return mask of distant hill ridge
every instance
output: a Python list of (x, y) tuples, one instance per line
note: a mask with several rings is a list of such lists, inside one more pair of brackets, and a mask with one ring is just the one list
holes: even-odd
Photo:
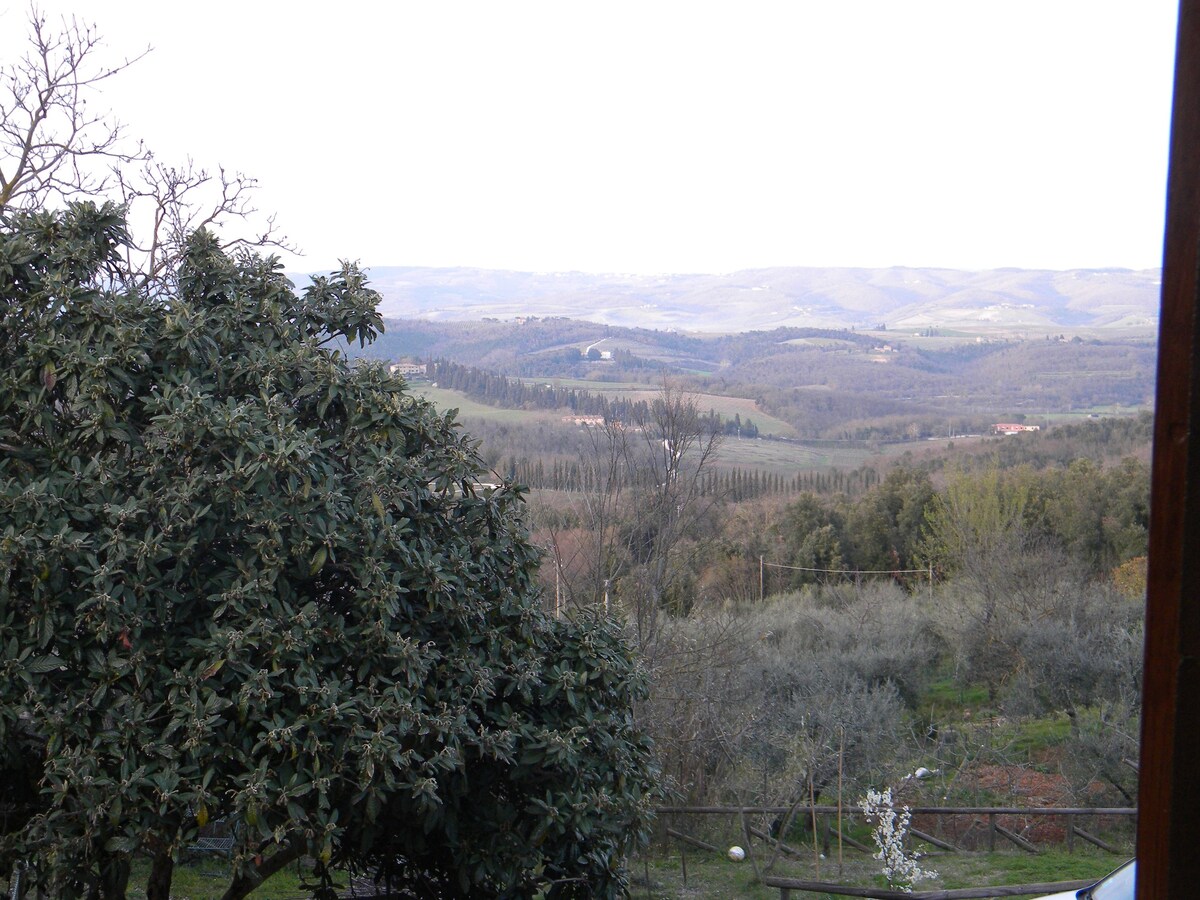
[(936, 268), (832, 268), (780, 267), (719, 274), (640, 275), (508, 271), (480, 269), (372, 266), (370, 282), (383, 296), (382, 311), (386, 317), (457, 321), (528, 316), (562, 316), (621, 326), (708, 332), (760, 330), (783, 326), (868, 329), (884, 323), (890, 329), (910, 331), (932, 327), (1040, 331), (1057, 327), (1151, 331), (1157, 326), (1161, 270), (1096, 269), (1050, 270), (998, 269), (975, 272)]

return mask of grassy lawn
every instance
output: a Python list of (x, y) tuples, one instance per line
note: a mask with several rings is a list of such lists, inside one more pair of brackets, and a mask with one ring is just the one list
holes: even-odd
[(1061, 715), (1007, 723), (997, 728), (997, 733), (994, 739), (997, 743), (1003, 742), (1011, 745), (1012, 751), (1020, 756), (1033, 758), (1037, 752), (1064, 744), (1071, 738), (1070, 722), (1066, 715)]
[[(223, 859), (212, 857), (180, 863), (175, 867), (171, 892), (172, 900), (219, 900), (230, 882), (228, 863)], [(250, 895), (257, 900), (307, 900), (313, 892), (301, 888), (301, 873), (293, 866), (278, 873)], [(149, 863), (145, 860), (138, 860), (134, 863), (128, 895), (131, 900), (146, 898), (145, 885), (149, 872)], [(0, 877), (0, 893), (7, 898), (9, 885)], [(337, 879), (341, 885), (345, 879)]]
[[(750, 900), (775, 900), (779, 891), (759, 884), (751, 860), (735, 863), (722, 854), (689, 848), (682, 852), (676, 843), (667, 850), (657, 849), (630, 861), (633, 900), (699, 900), (703, 898), (746, 898)], [(1097, 878), (1117, 867), (1125, 859), (1090, 847), (1077, 849), (1073, 855), (1055, 847), (1034, 855), (1020, 851), (987, 853), (935, 853), (922, 858), (922, 868), (938, 871), (939, 879), (918, 883), (917, 890), (1058, 881)], [(840, 865), (835, 847), (827, 858), (814, 861), (809, 849), (800, 860), (781, 856), (770, 871), (775, 875), (861, 886), (886, 886), (873, 859), (846, 847)], [(224, 860), (210, 859), (181, 864), (176, 869), (172, 892), (173, 900), (218, 900), (228, 882), (228, 869)], [(312, 894), (300, 887), (301, 877), (294, 866), (277, 874), (251, 896), (260, 900), (303, 900)], [(149, 868), (145, 862), (136, 863), (129, 897), (145, 898), (144, 884)], [(769, 860), (759, 856), (758, 865), (763, 868)], [(7, 895), (7, 884), (0, 878), (0, 886)], [(762, 854), (762, 846), (751, 848)], [(805, 894), (810, 897), (835, 895)]]
[(923, 712), (929, 710), (929, 720), (938, 722), (951, 721), (958, 722), (964, 720), (964, 712), (969, 710), (977, 713), (988, 709), (988, 697), (986, 688), (980, 684), (963, 685), (951, 675), (944, 674), (927, 686), (917, 706)]
[[(1054, 848), (1034, 855), (1020, 851), (989, 853), (938, 853), (922, 858), (921, 867), (939, 872), (937, 880), (918, 882), (914, 890), (926, 890), (1048, 882), (1098, 878), (1122, 864), (1127, 857), (1108, 854), (1096, 849), (1077, 849), (1073, 855)], [(777, 900), (780, 891), (758, 884), (751, 861), (736, 863), (722, 855), (691, 849), (682, 854), (676, 846), (670, 853), (635, 859), (630, 868), (635, 881), (631, 894), (632, 899), (650, 898), (654, 900), (699, 900), (703, 898), (747, 898), (751, 900)], [(772, 870), (773, 875), (861, 886), (887, 886), (877, 868), (879, 864), (862, 853), (846, 848), (840, 866), (835, 851), (816, 865), (812, 859), (781, 859)], [(837, 895), (805, 893), (801, 896), (833, 898)]]

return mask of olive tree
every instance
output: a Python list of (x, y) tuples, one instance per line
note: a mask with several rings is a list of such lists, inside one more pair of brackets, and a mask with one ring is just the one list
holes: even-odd
[(757, 692), (761, 713), (747, 733), (747, 758), (753, 760), (751, 784), (759, 777), (779, 795), (763, 799), (775, 803), (782, 794), (789, 804), (822, 796), (842, 776), (865, 787), (899, 751), (898, 732), (904, 710), (920, 695), (930, 661), (937, 656), (937, 638), (924, 620), (923, 612), (900, 586), (883, 583), (856, 588), (844, 586), (783, 596), (754, 612), (749, 629), (760, 636), (753, 657), (742, 673), (746, 684)]
[(383, 326), (363, 274), (350, 265), (295, 294), (274, 260), (247, 253), (231, 259), (205, 230), (188, 237), (167, 291), (137, 291), (118, 275), (128, 237), (119, 209), (84, 202), (61, 211), (0, 214), (0, 701), (1, 865), (27, 860), (32, 878), (54, 897), (124, 897), (134, 855), (150, 858), (149, 898), (169, 898), (174, 863), (206, 823), (224, 819), (236, 836), (225, 898), (241, 898), (284, 865), (311, 858), (321, 894), (331, 896), (331, 866), (365, 870), (420, 896), (614, 896), (623, 890), (622, 856), (645, 835), (655, 784), (648, 746), (631, 717), (642, 686), (626, 643), (597, 618), (556, 623), (541, 612), (532, 588), (537, 554), (522, 532), (520, 492), (479, 486), (480, 461), (467, 435), (378, 366), (352, 366), (338, 347), (374, 339)]

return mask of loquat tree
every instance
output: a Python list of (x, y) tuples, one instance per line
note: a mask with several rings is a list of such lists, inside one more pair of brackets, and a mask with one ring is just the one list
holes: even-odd
[(334, 870), (366, 872), (396, 890), (424, 897), (612, 897), (624, 891), (623, 856), (646, 835), (656, 785), (649, 745), (633, 721), (632, 708), (643, 689), (629, 648), (613, 627), (594, 617), (558, 622), (541, 613), (532, 583), (538, 555), (522, 531), (520, 491), (479, 486), (481, 463), (468, 436), (378, 366), (351, 366), (340, 347), (372, 341), (382, 330), (375, 294), (353, 265), (315, 281), (298, 297), (274, 260), (245, 252), (234, 259), (203, 229), (188, 236), (169, 278), (150, 291), (121, 276), (129, 237), (119, 208), (84, 202), (62, 210), (0, 213), (0, 769), (0, 866), (28, 865), (27, 879), (54, 897), (125, 898), (135, 856), (150, 858), (148, 898), (169, 898), (175, 863), (206, 823), (223, 820), (236, 838), (224, 898), (242, 898), (282, 867), (311, 859), (317, 896), (332, 897)]

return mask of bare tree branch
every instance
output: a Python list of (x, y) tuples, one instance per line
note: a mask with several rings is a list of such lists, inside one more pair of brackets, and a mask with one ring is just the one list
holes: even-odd
[(96, 113), (88, 106), (88, 98), (106, 80), (126, 70), (148, 53), (149, 49), (113, 65), (101, 64), (96, 58), (103, 44), (93, 25), (85, 24), (72, 17), (63, 19), (58, 30), (49, 25), (44, 14), (31, 4), (29, 12), (29, 49), (20, 59), (0, 69), (0, 212), (9, 207), (33, 208), (54, 200), (102, 194), (110, 185), (111, 167), (147, 159), (142, 143), (126, 140), (122, 125), (106, 112)]
[(216, 232), (222, 249), (228, 252), (246, 248), (296, 250), (278, 230), (273, 214), (262, 219), (257, 230), (248, 236), (224, 236), (219, 233), (234, 219), (242, 224), (255, 219), (259, 212), (252, 199), (258, 181), (240, 172), (231, 172), (220, 166), (215, 173), (197, 166), (190, 157), (183, 166), (175, 167), (148, 158), (137, 171), (115, 167), (113, 174), (122, 202), (128, 211), (133, 239), (127, 249), (127, 271), (139, 273), (138, 288), (158, 282), (172, 267), (188, 234), (203, 227)]
[(652, 657), (660, 618), (665, 611), (684, 612), (693, 601), (684, 585), (691, 577), (693, 557), (701, 545), (695, 538), (718, 496), (710, 490), (709, 479), (722, 438), (711, 419), (700, 412), (696, 399), (665, 381), (657, 397), (628, 421), (607, 420), (603, 426), (587, 428), (588, 443), (580, 459), (583, 489), (578, 495), (572, 525), (549, 528), (558, 585), (565, 591), (567, 604), (593, 608), (618, 604), (628, 616), (640, 649), (647, 658)]
[[(126, 71), (146, 55), (150, 48), (111, 65), (102, 61), (103, 45), (95, 26), (66, 17), (54, 28), (35, 4), (30, 6), (28, 17), (30, 30), (28, 49), (22, 58), (0, 69), (0, 213), (7, 208), (37, 208), (76, 198), (112, 198), (123, 203), (134, 240), (126, 250), (125, 268), (112, 276), (140, 289), (154, 286), (168, 272), (181, 250), (186, 235), (203, 227), (215, 232), (225, 252), (243, 248), (296, 250), (277, 229), (274, 216), (261, 216), (252, 199), (258, 182), (243, 173), (220, 168), (213, 172), (189, 160), (179, 167), (158, 162), (141, 142), (127, 139), (122, 125), (108, 112), (94, 112), (89, 102), (107, 80)], [(233, 222), (255, 224), (249, 234), (220, 234)]]

